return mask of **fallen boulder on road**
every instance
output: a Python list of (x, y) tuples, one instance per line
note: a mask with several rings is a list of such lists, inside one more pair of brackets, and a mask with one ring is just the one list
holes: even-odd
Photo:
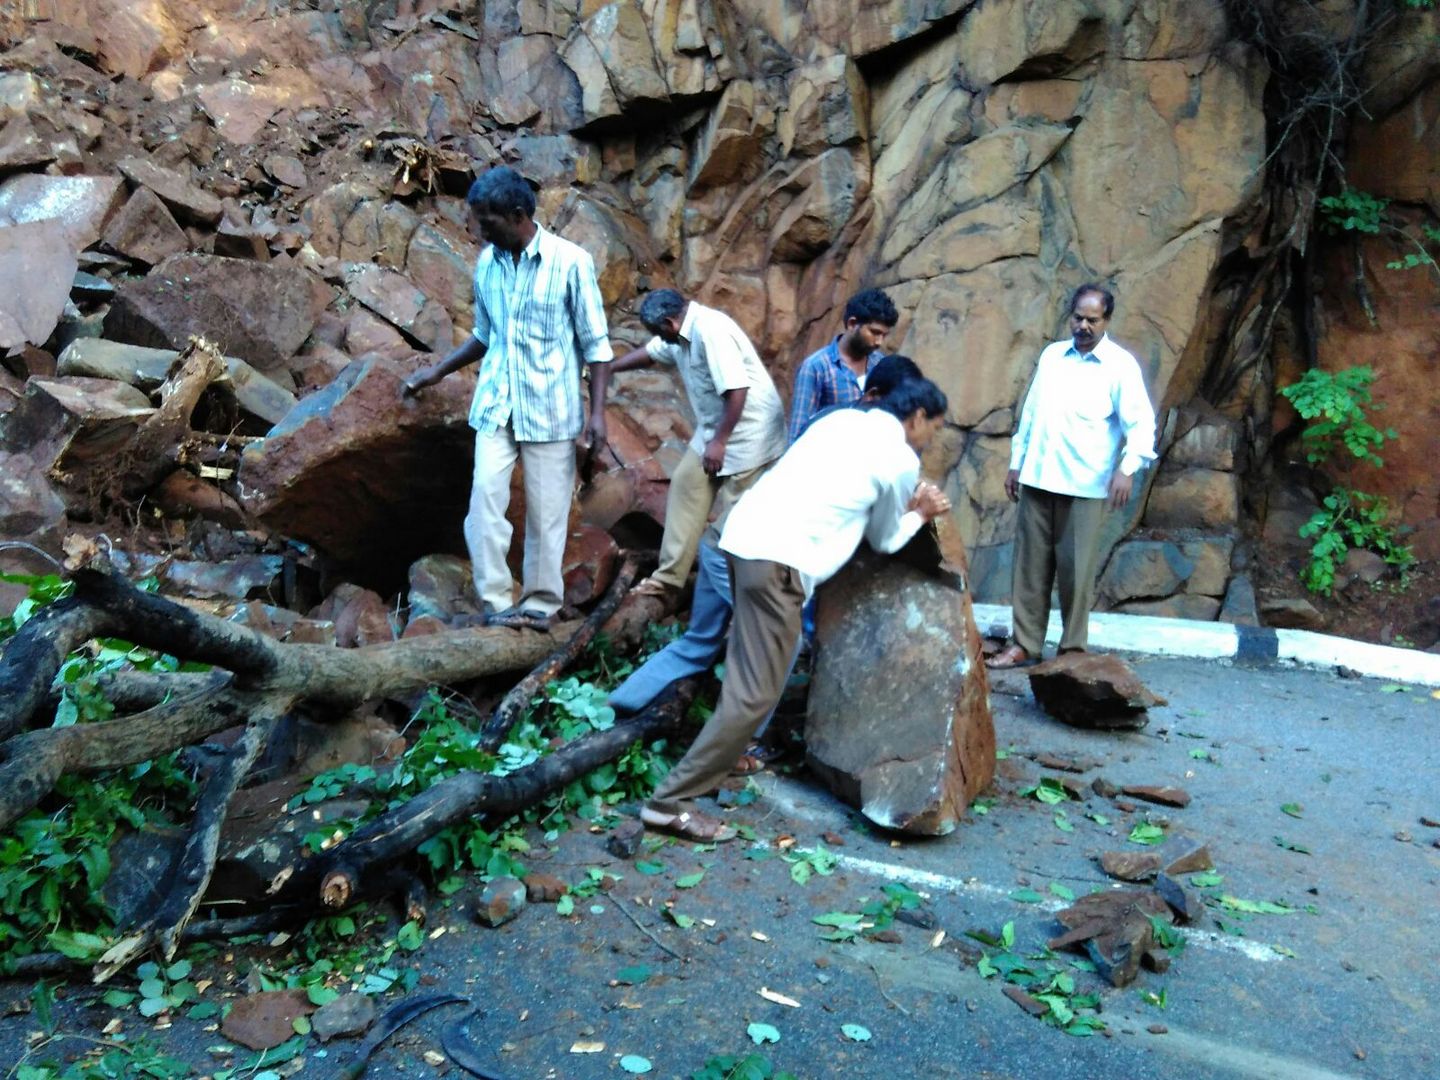
[(879, 826), (924, 835), (945, 835), (953, 830), (976, 795), (990, 783), (995, 769), (995, 739), (980, 641), (969, 594), (899, 561), (865, 550), (820, 590), (817, 610), (816, 653), (806, 726), (807, 761), (834, 791)]
[(1111, 654), (1068, 653), (1041, 664), (1029, 670), (1030, 685), (1038, 704), (1052, 716), (1073, 726), (1109, 730), (1139, 730), (1148, 723), (1147, 708), (1168, 703), (1148, 690), (1126, 662)]

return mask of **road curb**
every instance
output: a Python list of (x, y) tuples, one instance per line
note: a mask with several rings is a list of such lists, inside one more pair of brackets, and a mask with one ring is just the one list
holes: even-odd
[[(1094, 648), (1161, 656), (1227, 660), (1248, 664), (1288, 663), (1315, 668), (1345, 667), (1360, 675), (1440, 688), (1440, 655), (1358, 641), (1309, 631), (1245, 626), (1224, 623), (1102, 612), (1090, 615), (1089, 642)], [(1007, 637), (1011, 629), (1011, 608), (1003, 605), (974, 604), (975, 621), (983, 635)], [(1047, 644), (1058, 644), (1061, 627), (1058, 613), (1052, 613), (1046, 636)]]

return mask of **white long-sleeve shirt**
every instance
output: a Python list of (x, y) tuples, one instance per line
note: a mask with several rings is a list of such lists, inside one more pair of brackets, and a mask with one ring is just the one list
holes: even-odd
[(1122, 474), (1130, 475), (1155, 456), (1155, 416), (1136, 358), (1106, 335), (1101, 338), (1090, 353), (1081, 355), (1069, 339), (1052, 343), (1042, 352), (1012, 442), (1010, 469), (1019, 471), (1020, 484), (1054, 493), (1086, 498), (1105, 498), (1117, 459)]
[(863, 537), (879, 552), (897, 551), (916, 534), (924, 520), (918, 512), (907, 510), (919, 478), (919, 459), (906, 441), (901, 421), (881, 409), (842, 408), (817, 419), (731, 510), (721, 538), (721, 549), (739, 558), (772, 561), (796, 568), (808, 593), (839, 570), (854, 553)]

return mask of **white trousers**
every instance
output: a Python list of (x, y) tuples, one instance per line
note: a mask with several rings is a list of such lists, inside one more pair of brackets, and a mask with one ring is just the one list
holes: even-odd
[(489, 435), (477, 433), (470, 505), (463, 527), (478, 596), (494, 612), (511, 607), (515, 585), (506, 560), (513, 530), (506, 518), (512, 476), (517, 459), (522, 463), (526, 512), (520, 608), (553, 615), (564, 603), (563, 560), (576, 477), (575, 444), (570, 440), (540, 443), (515, 441), (510, 426)]

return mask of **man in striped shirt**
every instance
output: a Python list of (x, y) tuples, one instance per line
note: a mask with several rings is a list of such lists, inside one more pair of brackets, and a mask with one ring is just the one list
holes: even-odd
[(787, 439), (791, 444), (799, 437), (815, 414), (828, 407), (853, 404), (861, 399), (867, 374), (884, 355), (882, 349), (886, 337), (898, 321), (898, 312), (889, 297), (879, 289), (867, 289), (853, 296), (846, 305), (843, 331), (822, 348), (804, 360), (796, 372)]
[[(504, 166), (491, 169), (473, 183), (467, 197), (471, 235), (489, 244), (476, 260), (474, 326), (471, 336), (444, 359), (408, 377), (401, 392), (407, 397), (471, 363), (481, 362), (468, 420), (477, 435), (470, 509), (463, 526), (477, 590), (490, 624), (547, 628), (563, 602), (562, 564), (575, 481), (577, 436), (583, 450), (598, 447), (606, 438), (604, 411), (612, 352), (592, 257), (534, 221), (535, 193), (517, 172)], [(512, 529), (505, 517), (515, 461), (523, 461), (526, 514), (521, 596), (513, 605), (513, 581), (506, 560)], [(587, 416), (580, 391), (582, 366), (590, 373), (590, 408)]]

